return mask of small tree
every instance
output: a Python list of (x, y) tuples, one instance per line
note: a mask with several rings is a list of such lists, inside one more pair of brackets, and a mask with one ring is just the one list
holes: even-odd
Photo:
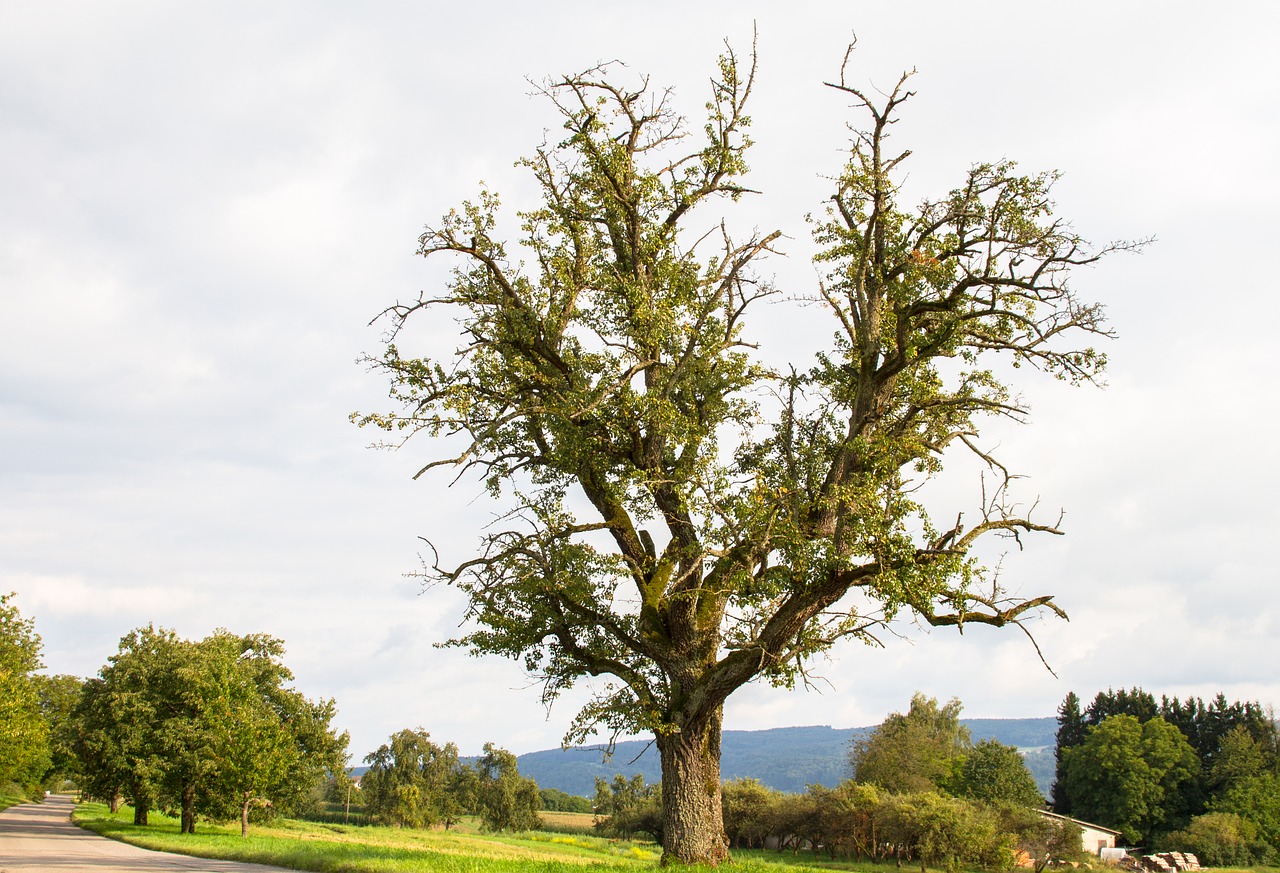
[(661, 812), (661, 800), (659, 794), (659, 786), (646, 785), (642, 774), (636, 773), (630, 779), (618, 772), (611, 782), (597, 776), (595, 782), (595, 792), (593, 806), (596, 817), (595, 828), (599, 831), (623, 839), (631, 839), (639, 832), (645, 832), (661, 841), (661, 826), (655, 826), (655, 812), (660, 824)]
[(1082, 743), (1085, 738), (1087, 724), (1081, 711), (1079, 698), (1073, 691), (1068, 693), (1058, 711), (1058, 727), (1055, 738), (1055, 780), (1051, 790), (1052, 809), (1056, 812), (1064, 815), (1070, 812), (1070, 805), (1063, 788), (1063, 758), (1066, 750)]
[(454, 744), (440, 746), (430, 740), (430, 734), (419, 728), (415, 730), (406, 729), (393, 734), (388, 743), (366, 756), (365, 760), (370, 766), (361, 781), (362, 793), (369, 814), (387, 824), (397, 827), (426, 827), (442, 822), (452, 824), (458, 813), (455, 786), (458, 771), (462, 769)]
[[(1028, 411), (1000, 368), (1024, 364), (1070, 382), (1091, 381), (1105, 361), (1087, 342), (1106, 332), (1100, 307), (1081, 300), (1066, 283), (1070, 271), (1117, 247), (1094, 252), (1052, 210), (1053, 174), (1022, 175), (1011, 162), (974, 165), (952, 191), (911, 208), (898, 202), (907, 151), (890, 152), (887, 135), (909, 92), (905, 74), (885, 98), (873, 98), (841, 78), (830, 86), (861, 115), (847, 164), (833, 179), (827, 212), (814, 225), (823, 277), (813, 295), (827, 315), (805, 337), (820, 344), (812, 365), (777, 374), (753, 359), (744, 321), (773, 290), (755, 269), (781, 235), (776, 231), (736, 237), (716, 209), (747, 195), (748, 106), (756, 70), (729, 52), (721, 59), (703, 123), (691, 125), (674, 110), (672, 94), (619, 83), (617, 68), (605, 65), (549, 82), (541, 90), (560, 114), (565, 134), (525, 159), (541, 201), (520, 214), (524, 236), (503, 241), (497, 197), (486, 191), (421, 234), (419, 254), (460, 259), (445, 287), (387, 308), (388, 344), (372, 362), (390, 376), (399, 411), (353, 417), (406, 438), (419, 432), (458, 441), (423, 466), (479, 471), (492, 495), (510, 497), (506, 522), (492, 525), (474, 556), (453, 564), (433, 556), (426, 573), (466, 592), (475, 629), (456, 644), (521, 660), (543, 679), (548, 702), (583, 677), (608, 677), (565, 737), (577, 742), (596, 729), (653, 733), (661, 760), (666, 859), (715, 864), (725, 859), (719, 765), (723, 707), (730, 693), (758, 677), (788, 687), (803, 679), (808, 661), (845, 637), (875, 643), (877, 628), (904, 612), (934, 626), (1015, 625), (1044, 609), (1061, 614), (1050, 596), (1013, 597), (971, 552), (985, 537), (1061, 531), (1019, 509), (1007, 493), (1008, 471), (978, 438), (986, 417), (1022, 419)], [(996, 476), (977, 494), (975, 513), (935, 526), (919, 498), (919, 486), (954, 452), (970, 452)], [(406, 326), (422, 317), (454, 316), (465, 340), (456, 353), (435, 359), (402, 349)]]
[(539, 788), (539, 794), (542, 804), (542, 809), (549, 811), (580, 813), (584, 814), (592, 812), (592, 804), (589, 798), (578, 795), (571, 795), (559, 789), (553, 788)]
[(875, 785), (894, 793), (912, 793), (942, 789), (953, 781), (970, 746), (970, 733), (960, 723), (961, 702), (956, 698), (941, 707), (936, 699), (915, 693), (907, 713), (893, 713), (878, 727), (852, 744), (851, 762), (856, 781)]
[(731, 847), (744, 848), (763, 848), (765, 839), (770, 833), (770, 816), (776, 793), (754, 778), (743, 778), (726, 782), (722, 787), (722, 798), (725, 833)]
[(44, 778), (45, 785), (54, 788), (64, 781), (76, 777), (79, 769), (74, 747), (76, 733), (73, 716), (84, 682), (80, 677), (62, 674), (53, 676), (38, 675), (34, 676), (41, 712), (49, 727), (50, 767)]
[(213, 738), (214, 770), (203, 793), (203, 808), (219, 819), (230, 806), (240, 817), (242, 836), (246, 836), (251, 810), (267, 806), (296, 811), (327, 774), (341, 772), (345, 766), (347, 734), (338, 735), (329, 727), (336, 710), (334, 700), (313, 702), (286, 685), (294, 676), (283, 663), (283, 642), (265, 635), (237, 636), (221, 630), (198, 644), (200, 665), (191, 685), (201, 699), (200, 720), (207, 734)]
[(1081, 827), (1070, 819), (1045, 816), (1025, 805), (1009, 803), (996, 803), (990, 805), (997, 817), (1001, 832), (1012, 835), (1018, 851), (1025, 854), (1026, 859), (1037, 873), (1056, 862), (1074, 862), (1084, 858)]
[(542, 807), (536, 781), (519, 776), (516, 755), (486, 742), (483, 754), (476, 763), (476, 770), (479, 778), (477, 792), (477, 811), (485, 828), (491, 831), (520, 831), (536, 829), (542, 824), (538, 811)]
[(1211, 811), (1235, 814), (1250, 822), (1256, 830), (1258, 838), (1267, 844), (1280, 856), (1280, 774), (1273, 772), (1261, 772), (1235, 782), (1210, 804)]
[(951, 793), (961, 797), (993, 803), (1005, 802), (1028, 807), (1041, 807), (1045, 800), (1018, 750), (992, 739), (987, 739), (979, 742), (964, 754), (955, 776), (946, 786)]
[(929, 865), (944, 864), (947, 870), (955, 872), (963, 862), (998, 869), (1010, 867), (1012, 860), (1012, 837), (1000, 831), (995, 815), (984, 807), (934, 792), (921, 792), (900, 797), (894, 812), (897, 838), (920, 864), (921, 873), (926, 873)]
[[(199, 760), (198, 752), (182, 756), (181, 739), (193, 734), (179, 723), (190, 715), (180, 693), (182, 685), (174, 673), (190, 656), (190, 644), (172, 632), (149, 625), (127, 633), (98, 676), (86, 682), (74, 712), (77, 734), (75, 746), (85, 778), (84, 791), (116, 807), (122, 795), (133, 804), (135, 825), (147, 825), (150, 810), (157, 804), (178, 756)], [(194, 825), (194, 791), (192, 787), (190, 815), (183, 817), (183, 831)]]
[(219, 819), (240, 817), (244, 834), (250, 808), (270, 802), (287, 807), (297, 804), (327, 772), (341, 767), (347, 737), (330, 730), (334, 701), (311, 702), (286, 684), (293, 676), (282, 662), (283, 643), (266, 635), (237, 636), (221, 630), (199, 643), (180, 639), (171, 631), (148, 626), (129, 632), (97, 677), (85, 683), (73, 714), (75, 743), (88, 793), (114, 803), (122, 792), (132, 800), (136, 824), (146, 824), (149, 811), (161, 799), (181, 810), (181, 833), (194, 833), (197, 812)]
[(1276, 851), (1259, 837), (1257, 827), (1253, 822), (1234, 813), (1212, 812), (1192, 818), (1187, 828), (1169, 834), (1164, 841), (1171, 850), (1194, 853), (1202, 865), (1214, 867), (1248, 867), (1266, 865)]

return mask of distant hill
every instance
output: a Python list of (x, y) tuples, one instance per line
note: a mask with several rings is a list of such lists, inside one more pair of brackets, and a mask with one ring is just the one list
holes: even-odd
[[(869, 727), (837, 729), (825, 725), (750, 731), (724, 731), (722, 738), (722, 778), (726, 780), (752, 776), (773, 789), (790, 792), (803, 792), (810, 783), (833, 787), (848, 776), (848, 750), (852, 740), (873, 728)], [(644, 741), (618, 742), (611, 760), (605, 762), (602, 747), (581, 747), (533, 752), (518, 756), (519, 772), (534, 779), (541, 788), (556, 788), (572, 795), (593, 796), (596, 776), (611, 780), (615, 774), (643, 774), (646, 782), (656, 782), (661, 777), (657, 749)], [(1021, 719), (961, 719), (975, 741), (989, 738), (1028, 751), (1028, 763), (1046, 795), (1053, 776), (1052, 765), (1057, 721), (1052, 717)], [(1044, 747), (1048, 747), (1048, 782), (1043, 771)]]

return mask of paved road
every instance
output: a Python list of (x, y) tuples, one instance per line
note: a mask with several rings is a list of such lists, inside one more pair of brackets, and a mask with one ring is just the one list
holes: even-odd
[(285, 868), (200, 858), (142, 849), (96, 835), (71, 823), (72, 802), (68, 797), (54, 796), (39, 804), (23, 804), (0, 812), (0, 873), (47, 873), (51, 871), (84, 871), (88, 873), (211, 873), (271, 873)]

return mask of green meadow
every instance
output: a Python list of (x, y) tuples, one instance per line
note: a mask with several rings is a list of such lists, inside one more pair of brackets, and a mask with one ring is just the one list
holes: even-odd
[[(543, 813), (549, 827), (563, 826), (573, 834), (548, 830), (509, 834), (484, 833), (469, 819), (451, 829), (420, 830), (318, 823), (286, 819), (251, 827), (248, 837), (240, 837), (238, 822), (220, 825), (201, 822), (196, 835), (180, 835), (178, 820), (152, 811), (148, 827), (134, 826), (129, 806), (112, 815), (103, 803), (87, 803), (77, 807), (73, 817), (78, 824), (103, 835), (142, 847), (216, 859), (252, 862), (320, 873), (399, 873), (405, 871), (440, 873), (585, 873), (584, 866), (593, 868), (591, 873), (645, 873), (659, 869), (660, 847), (651, 842), (606, 839), (581, 833), (583, 815)], [(870, 873), (917, 869), (914, 864), (899, 869), (891, 863), (833, 861), (807, 853), (746, 851), (733, 853), (733, 873), (813, 873), (814, 868)], [(1277, 867), (1219, 868), (1225, 873), (1280, 873)]]
[(469, 821), (449, 830), (421, 830), (324, 824), (286, 819), (251, 827), (248, 837), (240, 837), (238, 823), (219, 825), (201, 822), (195, 835), (180, 835), (178, 819), (151, 812), (149, 826), (133, 826), (130, 807), (111, 815), (104, 804), (88, 803), (78, 807), (73, 817), (78, 824), (103, 835), (142, 847), (212, 858), (254, 862), (322, 873), (385, 873), (428, 870), (444, 873), (581, 873), (583, 866), (630, 871), (655, 868), (661, 853), (653, 843), (618, 841), (592, 836), (541, 831), (502, 835), (482, 833)]
[[(643, 873), (658, 870), (661, 848), (652, 842), (617, 840), (583, 834), (583, 824), (590, 816), (542, 813), (549, 828), (564, 827), (567, 833), (548, 830), (509, 834), (483, 833), (472, 820), (450, 829), (420, 830), (370, 826), (350, 826), (283, 819), (269, 824), (252, 826), (247, 837), (240, 837), (238, 822), (222, 825), (201, 822), (195, 835), (179, 835), (179, 820), (152, 811), (148, 827), (133, 826), (130, 807), (111, 814), (103, 803), (86, 803), (75, 810), (74, 821), (98, 833), (141, 847), (211, 858), (253, 862), (321, 873), (392, 873), (429, 870), (433, 873), (584, 873), (583, 867), (592, 867), (591, 873)], [(803, 854), (752, 851), (735, 853), (734, 873), (810, 873), (817, 867), (872, 873), (887, 873), (895, 868), (890, 864), (832, 863)]]

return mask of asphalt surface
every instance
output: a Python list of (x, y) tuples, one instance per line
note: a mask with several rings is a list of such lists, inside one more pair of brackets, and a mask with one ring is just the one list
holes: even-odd
[(192, 873), (198, 871), (213, 873), (271, 873), (285, 868), (229, 861), (205, 859), (143, 849), (100, 836), (72, 824), (70, 818), (73, 805), (69, 797), (53, 796), (38, 804), (23, 804), (0, 812), (0, 873), (47, 873), (51, 871), (85, 871), (89, 873)]

